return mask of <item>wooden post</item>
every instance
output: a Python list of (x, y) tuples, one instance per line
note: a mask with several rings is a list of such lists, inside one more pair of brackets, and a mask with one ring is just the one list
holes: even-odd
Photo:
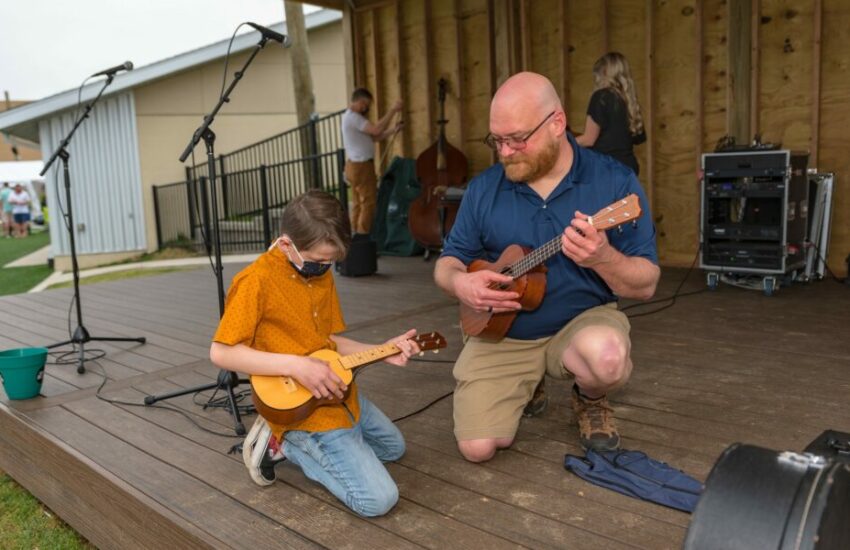
[(609, 14), (609, 0), (603, 0), (600, 3), (601, 8), (602, 30), (602, 38), (603, 50), (600, 55), (604, 55), (610, 51)]
[(464, 120), (465, 79), (463, 56), (464, 56), (463, 43), (461, 9), (460, 10), (459, 0), (454, 0), (453, 7), (454, 22), (456, 27), (455, 37), (456, 41), (457, 65), (457, 81), (455, 89), (458, 100), (458, 114), (459, 142), (461, 150), (466, 147), (465, 138), (466, 134)]
[(704, 142), (704, 64), (703, 56), (704, 54), (703, 19), (703, 2), (698, 0), (695, 5), (696, 31), (696, 77), (695, 88), (697, 96), (695, 115), (695, 125), (696, 141), (697, 147), (695, 153), (696, 167), (697, 173), (701, 168), (701, 155)]
[(815, 0), (814, 13), (813, 65), (812, 66), (812, 108), (811, 131), (810, 152), (809, 167), (817, 168), (818, 162), (820, 113), (821, 61), (822, 17), (823, 6), (821, 0)]
[(570, 93), (570, 84), (569, 80), (570, 68), (570, 51), (569, 53), (570, 43), (569, 23), (568, 14), (568, 0), (562, 0), (559, 3), (559, 16), (561, 31), (561, 36), (559, 53), (559, 57), (561, 73), (561, 100), (569, 121)]
[(308, 49), (307, 35), (303, 10), (303, 3), (286, 0), (284, 2), (287, 32), (292, 42), (289, 52), (292, 63), (292, 74), (298, 125), (305, 125), (315, 111), (315, 101)]
[(354, 21), (355, 15), (354, 11), (346, 1), (343, 6), (343, 20), (342, 24), (343, 34), (343, 47), (345, 63), (346, 81), (346, 98), (349, 98), (354, 89), (358, 80), (357, 61), (355, 51), (357, 51), (356, 32)]
[(755, 134), (760, 133), (760, 128), (759, 119), (760, 113), (759, 100), (760, 88), (759, 84), (760, 70), (759, 36), (760, 34), (760, 0), (752, 0), (751, 8), (752, 20), (750, 29), (752, 34), (750, 57), (750, 92), (751, 96), (750, 101), (750, 133)]
[(519, 0), (519, 27), (521, 51), (521, 65), (520, 69), (523, 71), (528, 71), (532, 70), (531, 55), (531, 41), (530, 32), (528, 28), (528, 20), (529, 16), (528, 11), (529, 8), (526, 0)]
[(432, 34), (433, 30), (431, 14), (431, 4), (430, 0), (424, 0), (423, 4), (424, 16), (424, 50), (426, 58), (426, 91), (428, 99), (427, 105), (429, 132), (429, 143), (435, 141), (436, 137), (436, 109), (434, 99), (436, 95), (436, 88), (434, 84), (434, 53), (432, 49), (433, 42), (433, 38)]
[(646, 0), (646, 56), (647, 78), (646, 83), (647, 93), (645, 105), (646, 109), (645, 118), (645, 130), (647, 137), (647, 167), (646, 171), (647, 183), (647, 193), (651, 211), (656, 216), (654, 185), (654, 109), (655, 103), (653, 82), (654, 78), (654, 11), (653, 0)]
[(728, 30), (727, 35), (729, 40), (728, 55), (729, 76), (727, 115), (728, 134), (735, 138), (737, 144), (746, 144), (750, 142), (751, 122), (752, 83), (751, 79), (752, 61), (752, 0), (730, 0), (729, 5)]
[[(404, 52), (402, 34), (403, 30), (402, 1), (396, 0), (395, 4), (396, 40), (397, 76), (399, 89), (399, 97), (404, 101), (403, 108), (400, 114), (400, 121), (408, 122), (409, 98), (405, 80), (402, 72), (407, 69), (407, 64)], [(411, 143), (411, 133), (408, 125), (401, 130), (401, 152), (402, 156), (410, 154), (412, 148)]]
[[(314, 157), (318, 152), (315, 148), (316, 141), (310, 133), (316, 129), (308, 126), (315, 111), (315, 100), (311, 73), (306, 29), (303, 11), (303, 5), (299, 2), (284, 0), (287, 31), (292, 42), (289, 49), (292, 66), (292, 78), (298, 125), (303, 128), (300, 132), (301, 158)], [(318, 171), (313, 169), (313, 161), (306, 161), (302, 163), (305, 182), (312, 187), (320, 187)]]

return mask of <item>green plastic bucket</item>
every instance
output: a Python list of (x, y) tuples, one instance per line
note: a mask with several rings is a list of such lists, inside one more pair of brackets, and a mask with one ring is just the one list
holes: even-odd
[(41, 389), (48, 349), (44, 348), (23, 348), (7, 350), (0, 352), (0, 375), (6, 395), (10, 399), (28, 399), (38, 396)]

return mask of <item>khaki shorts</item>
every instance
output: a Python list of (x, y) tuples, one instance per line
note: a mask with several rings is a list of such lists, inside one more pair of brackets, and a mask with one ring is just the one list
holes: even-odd
[(517, 430), (523, 409), (531, 398), (535, 388), (545, 374), (561, 379), (573, 377), (562, 365), (561, 357), (577, 332), (589, 326), (608, 326), (620, 331), (628, 343), (630, 326), (627, 316), (617, 309), (615, 302), (585, 310), (553, 336), (532, 340), (504, 339), (495, 341), (469, 337), (452, 371), (457, 382), (454, 397), (454, 432), (458, 440), (513, 437)]

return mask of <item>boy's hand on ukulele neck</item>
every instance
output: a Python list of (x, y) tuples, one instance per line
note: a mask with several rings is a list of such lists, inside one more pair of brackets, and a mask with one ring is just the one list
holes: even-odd
[(581, 267), (592, 268), (600, 264), (609, 262), (613, 260), (614, 251), (611, 246), (604, 231), (599, 231), (587, 221), (588, 216), (576, 210), (574, 221), (564, 230), (561, 240), (561, 249), (563, 253)]
[(410, 357), (420, 352), (420, 347), (415, 341), (410, 339), (415, 338), (417, 330), (411, 329), (405, 333), (395, 338), (388, 340), (386, 344), (393, 344), (401, 350), (401, 353), (386, 358), (384, 362), (399, 366), (405, 366)]
[(518, 300), (520, 296), (517, 292), (502, 290), (502, 287), (506, 288), (513, 283), (512, 277), (486, 269), (469, 273), (460, 273), (455, 276), (454, 281), (455, 296), (465, 304), (478, 311), (496, 313), (521, 310), (521, 306)]
[(291, 375), (296, 381), (313, 394), (317, 399), (328, 398), (334, 395), (341, 400), (344, 396), (344, 392), (347, 388), (343, 382), (325, 362), (315, 358), (303, 356), (296, 359), (292, 367), (293, 371)]

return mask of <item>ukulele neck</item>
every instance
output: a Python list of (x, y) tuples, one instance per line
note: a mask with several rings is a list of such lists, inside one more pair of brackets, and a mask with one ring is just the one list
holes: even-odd
[(561, 235), (557, 236), (543, 245), (535, 249), (521, 259), (509, 266), (508, 274), (515, 279), (521, 277), (559, 252), (561, 248)]
[(358, 367), (373, 363), (402, 352), (395, 344), (386, 344), (365, 350), (346, 355), (339, 358), (339, 362), (344, 369), (348, 370), (352, 370)]

